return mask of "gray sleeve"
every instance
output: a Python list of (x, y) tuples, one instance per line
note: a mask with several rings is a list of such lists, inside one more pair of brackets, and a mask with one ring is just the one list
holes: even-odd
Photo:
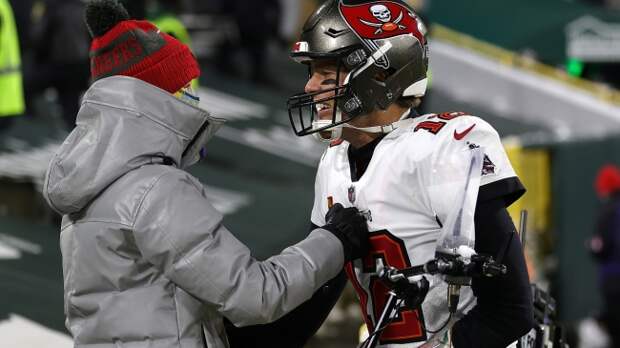
[(180, 171), (167, 174), (159, 179), (145, 197), (137, 213), (134, 227), (136, 242), (144, 257), (180, 287), (205, 302), (214, 306), (235, 325), (240, 326), (270, 322), (282, 316), (310, 298), (321, 285), (337, 275), (343, 266), (343, 253), (340, 241), (328, 231), (315, 229), (307, 238), (295, 245), (287, 248), (279, 254), (261, 262), (252, 257), (249, 249), (234, 237), (222, 224), (222, 216), (208, 202), (201, 184), (188, 174)]

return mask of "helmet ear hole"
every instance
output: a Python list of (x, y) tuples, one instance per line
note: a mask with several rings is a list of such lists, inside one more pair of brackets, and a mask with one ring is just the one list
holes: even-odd
[(396, 71), (396, 69), (390, 67), (390, 68), (382, 70), (378, 72), (373, 76), (374, 80), (379, 81), (377, 82), (385, 83), (389, 77), (393, 75)]
[(387, 71), (384, 70), (377, 73), (373, 76), (373, 79), (378, 82), (385, 83), (388, 77)]
[(404, 108), (418, 108), (422, 102), (422, 99), (419, 97), (415, 97), (411, 96), (407, 97), (402, 97), (402, 96), (396, 100), (397, 105)]

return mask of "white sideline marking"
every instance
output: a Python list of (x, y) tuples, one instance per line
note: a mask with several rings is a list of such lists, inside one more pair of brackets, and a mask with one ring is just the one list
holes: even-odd
[(0, 322), (0, 335), (3, 347), (20, 348), (42, 347), (51, 348), (69, 348), (73, 346), (73, 341), (68, 335), (52, 330), (21, 316), (14, 314), (10, 314), (9, 318)]
[(25, 252), (36, 255), (40, 254), (42, 249), (40, 245), (15, 237), (1, 233), (0, 234), (0, 260), (12, 260), (21, 258), (22, 252)]
[(49, 162), (62, 142), (58, 141), (49, 143), (40, 147), (31, 148), (14, 147), (15, 152), (9, 153), (0, 153), (0, 177), (7, 177), (19, 180), (32, 180), (38, 187), (42, 187), (46, 170)]
[(29, 253), (37, 255), (41, 253), (42, 249), (40, 245), (31, 242), (23, 239), (11, 236), (6, 234), (0, 233), (0, 242), (4, 242), (4, 243), (21, 250)]
[(240, 129), (224, 126), (216, 133), (218, 137), (266, 152), (294, 162), (310, 166), (315, 168), (324, 150), (325, 146), (310, 137), (299, 138), (294, 135), (291, 130), (280, 126), (273, 126), (272, 128), (263, 130), (254, 128)]
[(251, 203), (251, 197), (248, 195), (240, 192), (218, 188), (212, 186), (204, 185), (207, 197), (209, 201), (214, 207), (216, 210), (225, 215), (229, 215), (234, 213)]
[(197, 93), (200, 99), (200, 107), (210, 112), (214, 116), (226, 119), (230, 121), (240, 121), (252, 119), (263, 119), (267, 117), (268, 109), (266, 105), (254, 102), (246, 99), (222, 92), (209, 88), (200, 87)]
[(0, 241), (0, 260), (13, 260), (21, 258), (21, 252), (17, 249), (11, 246)]

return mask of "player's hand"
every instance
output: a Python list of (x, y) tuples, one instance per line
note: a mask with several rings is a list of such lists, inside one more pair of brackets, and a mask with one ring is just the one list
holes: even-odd
[(345, 208), (340, 204), (336, 202), (328, 211), (325, 218), (326, 222), (323, 228), (333, 233), (342, 242), (344, 251), (345, 263), (352, 260), (359, 258), (366, 255), (369, 249), (368, 230), (366, 219), (359, 213), (358, 209), (353, 207)]

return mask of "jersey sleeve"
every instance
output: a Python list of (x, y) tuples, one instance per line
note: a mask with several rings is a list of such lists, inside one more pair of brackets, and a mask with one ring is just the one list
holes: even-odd
[(436, 136), (436, 144), (433, 152), (428, 159), (429, 170), (436, 172), (426, 175), (429, 187), (434, 185), (435, 189), (429, 192), (431, 201), (439, 216), (441, 211), (445, 211), (458, 196), (460, 187), (450, 187), (450, 185), (438, 186), (431, 181), (441, 180), (441, 168), (448, 168), (440, 165), (451, 158), (468, 155), (468, 151), (478, 148), (482, 149), (484, 154), (478, 196), (478, 201), (483, 202), (502, 197), (507, 207), (525, 193), (525, 189), (516, 174), (510, 162), (496, 130), (484, 120), (474, 116), (462, 116), (446, 121), (446, 125)]
[(503, 198), (506, 206), (510, 205), (524, 194), (526, 190), (514, 170), (505, 150), (498, 133), (492, 126), (485, 121), (479, 118), (470, 116), (471, 117), (464, 117), (453, 133), (458, 135), (463, 129), (468, 129), (470, 123), (475, 125), (471, 132), (471, 138), (467, 139), (467, 133), (462, 140), (456, 140), (453, 134), (451, 141), (456, 143), (465, 141), (465, 145), (471, 148), (478, 146), (482, 147), (484, 151), (484, 156), (478, 200), (482, 202), (498, 198)]

